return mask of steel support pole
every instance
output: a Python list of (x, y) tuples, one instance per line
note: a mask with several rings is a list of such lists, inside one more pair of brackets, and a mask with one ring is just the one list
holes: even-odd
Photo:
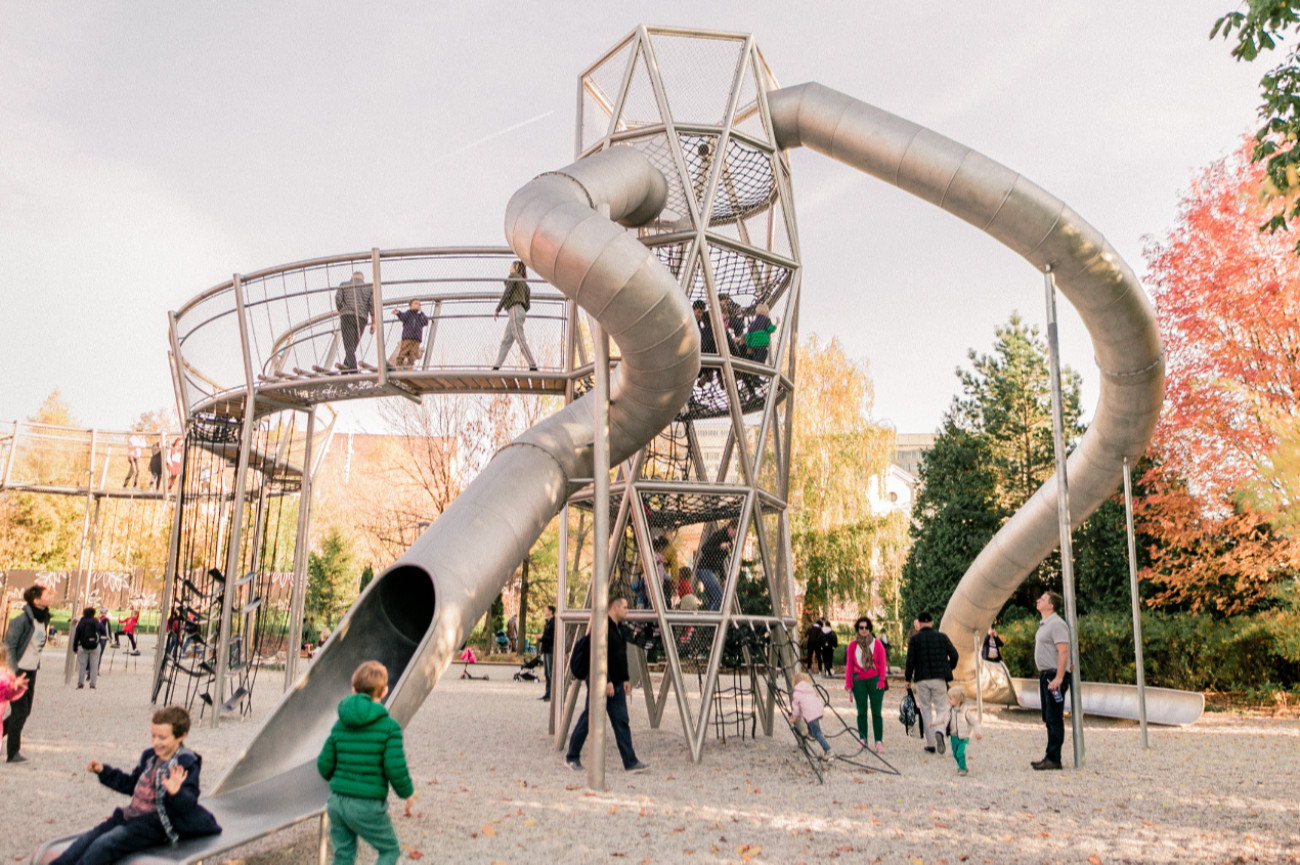
[(372, 270), (372, 317), (372, 327), (375, 337), (377, 377), (377, 383), (381, 388), (386, 384), (388, 371), (384, 340), (384, 322), (382, 318), (383, 305), (382, 298), (380, 255), (378, 248), (372, 248), (371, 254)]
[(224, 573), (225, 577), (217, 650), (215, 682), (213, 687), (211, 727), (219, 727), (221, 710), (225, 700), (225, 682), (229, 667), (229, 644), (231, 639), (233, 599), (240, 567), (240, 549), (242, 537), (244, 501), (246, 497), (248, 468), (250, 460), (251, 440), (255, 425), (255, 396), (247, 317), (243, 299), (241, 278), (237, 273), (233, 278), (238, 326), (246, 378), (246, 397), (242, 422), (239, 459), (234, 480), (227, 551)]
[(564, 615), (567, 611), (569, 536), (568, 527), (569, 509), (567, 503), (559, 512), (556, 605), (550, 689), (551, 699), (548, 705), (548, 734), (552, 736), (554, 748), (559, 749), (565, 746), (564, 738), (556, 734), (562, 728), (562, 720), (564, 712), (565, 694), (564, 686), (567, 681), (568, 662), (567, 635), (564, 623)]
[(589, 688), (589, 739), (588, 788), (600, 792), (605, 789), (606, 687), (608, 679), (609, 529), (609, 344), (607, 335), (599, 322), (593, 316), (589, 319), (595, 348), (594, 397), (595, 433), (593, 443), (594, 504), (593, 509), (593, 561)]
[(1054, 277), (1050, 265), (1044, 270), (1047, 317), (1047, 329), (1053, 416), (1053, 439), (1057, 477), (1058, 511), (1062, 581), (1066, 620), (1069, 630), (1069, 654), (1071, 674), (1072, 709), (1071, 716), (1073, 754), (1075, 769), (1084, 765), (1084, 748), (1082, 724), (1083, 712), (1082, 707), (1077, 619), (1069, 511), (1068, 483), (1063, 420), (1063, 399), (1060, 375), (1059, 344)]
[(5, 488), (10, 484), (17, 446), (17, 442), (19, 426), (19, 422), (15, 421), (13, 425), (13, 436), (11, 440), (10, 448), (7, 458), (3, 478), (0, 478), (0, 490)]
[[(159, 609), (160, 613), (155, 649), (154, 668), (151, 703), (156, 704), (162, 683), (161, 678), (166, 652), (168, 637), (166, 627), (170, 614), (174, 588), (177, 578), (182, 526), (184, 497), (183, 498), (183, 484), (173, 503), (173, 519), (168, 551), (168, 561), (164, 572), (163, 591)], [(179, 366), (180, 360), (177, 354), (176, 362)]]
[[(92, 512), (97, 512), (97, 501), (94, 495), (94, 472), (97, 444), (97, 430), (91, 429), (91, 437), (89, 466), (87, 472), (87, 491), (86, 504), (78, 563), (76, 582), (71, 600), (72, 604), (69, 625), (68, 644), (65, 656), (65, 685), (70, 683), (75, 670), (76, 655), (72, 637), (73, 625), (82, 597), (82, 575), (85, 568), (86, 550), (91, 527)], [(86, 572), (86, 592), (89, 593), (89, 574)]]
[(1148, 736), (1142, 629), (1140, 615), (1140, 603), (1138, 579), (1130, 470), (1128, 459), (1126, 457), (1123, 463), (1123, 475), (1125, 502), (1127, 544), (1135, 650), (1136, 683), (1138, 691), (1139, 717), (1142, 745), (1145, 750), (1150, 748)]
[(316, 412), (314, 408), (308, 412), (299, 501), (299, 510), (294, 558), (294, 573), (291, 591), (289, 630), (286, 641), (285, 690), (289, 689), (296, 680), (305, 605), (307, 570), (308, 540), (312, 494), (311, 481), (312, 477), (313, 439), (315, 426)]

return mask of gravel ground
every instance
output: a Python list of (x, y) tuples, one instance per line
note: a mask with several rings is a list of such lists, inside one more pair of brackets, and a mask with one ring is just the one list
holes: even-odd
[[(444, 680), (406, 731), (407, 753), (418, 792), (414, 818), (402, 819), (399, 801), (389, 801), (408, 857), (448, 863), (679, 863), (844, 861), (858, 863), (1079, 863), (1300, 862), (1300, 786), (1297, 782), (1300, 722), (1213, 714), (1187, 730), (1150, 728), (1151, 750), (1143, 751), (1136, 723), (1089, 719), (1086, 724), (1087, 760), (1082, 770), (1037, 774), (1027, 764), (1041, 755), (1045, 734), (1036, 714), (1010, 710), (986, 711), (984, 737), (969, 748), (970, 776), (958, 778), (952, 758), (926, 755), (917, 739), (905, 739), (896, 718), (901, 688), (891, 689), (886, 699), (886, 755), (902, 775), (871, 774), (837, 763), (820, 785), (782, 724), (772, 738), (707, 740), (701, 764), (691, 764), (673, 702), (659, 730), (650, 730), (641, 693), (632, 695), (632, 728), (638, 754), (652, 769), (636, 776), (623, 773), (610, 735), (606, 792), (591, 793), (550, 746), (540, 684), (511, 682), (512, 667), (482, 667), (491, 681)], [(34, 711), (23, 739), (27, 765), (0, 765), (4, 861), (22, 861), (41, 840), (86, 828), (124, 799), (99, 786), (83, 769), (89, 757), (128, 766), (148, 743), (148, 646), (137, 671), (123, 671), (121, 657), (92, 692), (62, 686), (60, 652), (47, 652)], [(311, 826), (284, 832), (233, 853), (226, 861), (261, 865), (304, 865), (315, 861), (316, 830)], [(211, 785), (257, 729), (258, 713), (252, 720), (193, 730), (188, 743), (205, 758), (204, 777)], [(852, 724), (851, 700), (837, 689), (834, 704)], [(274, 673), (263, 680), (262, 712), (273, 701)], [(375, 861), (363, 844), (362, 863)]]

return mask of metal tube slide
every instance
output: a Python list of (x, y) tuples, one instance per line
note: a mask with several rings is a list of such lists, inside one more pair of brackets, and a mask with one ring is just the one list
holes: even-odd
[[(1204, 711), (1204, 695), (1200, 693), (1173, 689), (1146, 687), (1145, 692), (1149, 723), (1170, 726), (1185, 726), (1196, 722)], [(1098, 716), (1138, 721), (1137, 709), (1138, 695), (1136, 686), (1110, 683), (1083, 682), (1081, 693), (1085, 716)], [(1037, 711), (1041, 710), (1038, 679), (1012, 678), (1017, 704), (1022, 708)], [(1065, 710), (1070, 712), (1075, 691), (1072, 687), (1065, 697)]]
[[(295, 687), (283, 696), (245, 751), (203, 800), (225, 828), (221, 835), (185, 841), (157, 854), (172, 862), (195, 861), (320, 813), (328, 793), (313, 764), (335, 718), (335, 705), (351, 691), (350, 676), (360, 661), (377, 658), (390, 669), (389, 712), (403, 725), (412, 718), (467, 635), (562, 505), (577, 480), (592, 477), (593, 406), (584, 397), (529, 430), (501, 451), (401, 559), (372, 581)], [(509, 202), (506, 220), (507, 239), (523, 261), (593, 315), (619, 345), (622, 359), (611, 384), (610, 462), (617, 465), (664, 429), (688, 399), (700, 365), (698, 332), (685, 294), (648, 249), (613, 222), (634, 226), (658, 213), (666, 200), (667, 182), (637, 150), (617, 146), (526, 184)], [(45, 861), (59, 845), (39, 850), (34, 861)], [(608, 204), (609, 220), (595, 211)]]
[[(1061, 291), (1081, 315), (1091, 337), (1102, 378), (1100, 398), (1091, 425), (1068, 460), (1071, 526), (1076, 526), (1117, 489), (1125, 457), (1134, 462), (1143, 453), (1153, 433), (1163, 398), (1164, 354), (1153, 311), (1134, 273), (1098, 232), (1061, 201), (1009, 169), (960, 144), (906, 120), (813, 82), (773, 92), (768, 98), (775, 135), (781, 147), (807, 146), (919, 196), (976, 226), (1024, 257), (1041, 272), (1050, 265)], [(1059, 544), (1056, 479), (1053, 475), (1002, 528), (966, 571), (944, 614), (940, 628), (959, 646), (973, 646), (1026, 575)], [(974, 682), (974, 657), (964, 652), (954, 677), (960, 682)]]
[[(980, 687), (984, 701), (1037, 711), (1041, 709), (1038, 679), (1013, 677), (1002, 662), (984, 662), (980, 668)], [(1199, 719), (1204, 709), (1204, 695), (1198, 692), (1149, 687), (1145, 690), (1149, 723), (1170, 726), (1187, 726)], [(1134, 685), (1107, 683), (1082, 682), (1082, 697), (1085, 714), (1139, 721), (1138, 688)], [(1073, 694), (1073, 690), (1066, 696), (1066, 708), (1068, 712)]]

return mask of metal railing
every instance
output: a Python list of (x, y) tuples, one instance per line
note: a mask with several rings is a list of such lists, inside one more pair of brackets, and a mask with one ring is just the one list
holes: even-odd
[[(360, 376), (386, 378), (452, 369), (488, 371), (494, 365), (506, 326), (506, 317), (493, 318), (514, 255), (506, 248), (470, 247), (380, 251), (319, 258), (240, 275), (197, 296), (171, 315), (173, 363), (182, 407), (189, 414), (253, 388), (278, 382), (348, 374), (351, 370), (341, 368), (345, 347), (339, 309), (340, 288), (355, 279), (372, 289), (372, 305), (361, 316), (354, 350)], [(549, 373), (571, 373), (569, 346), (574, 319), (570, 303), (539, 280), (529, 279), (533, 294), (525, 332), (539, 369)], [(406, 370), (389, 369), (401, 341), (403, 325), (395, 314), (417, 299), (430, 320), (423, 330), (419, 360)], [(504, 367), (527, 367), (517, 346), (505, 361)]]

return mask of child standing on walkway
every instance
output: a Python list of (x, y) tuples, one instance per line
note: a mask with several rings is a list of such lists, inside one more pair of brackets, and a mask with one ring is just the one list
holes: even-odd
[(182, 745), (190, 727), (190, 717), (184, 708), (169, 706), (154, 712), (151, 725), (151, 747), (143, 752), (135, 769), (129, 774), (94, 760), (89, 761), (87, 769), (99, 776), (99, 783), (133, 798), (125, 808), (117, 808), (109, 818), (76, 839), (51, 865), (72, 865), (114, 862), (128, 854), (188, 837), (216, 834), (222, 831), (211, 813), (197, 804), (202, 758)]
[(947, 698), (950, 708), (947, 732), (953, 756), (957, 763), (959, 776), (966, 776), (968, 772), (966, 762), (966, 748), (970, 738), (982, 739), (979, 722), (969, 707), (965, 707), (966, 693), (962, 686), (952, 686), (947, 693)]
[(791, 698), (791, 712), (788, 718), (792, 724), (801, 718), (805, 721), (810, 735), (820, 744), (823, 750), (822, 758), (828, 760), (832, 757), (832, 750), (821, 729), (820, 720), (824, 713), (824, 706), (813, 685), (811, 676), (807, 673), (798, 673), (794, 678), (794, 686)]
[(403, 324), (401, 340), (398, 348), (389, 361), (390, 365), (400, 369), (411, 369), (421, 358), (420, 346), (424, 327), (429, 323), (429, 318), (422, 312), (420, 300), (411, 300), (407, 311), (395, 310), (394, 314)]
[(400, 853), (400, 845), (387, 810), (388, 788), (390, 784), (398, 795), (406, 800), (405, 816), (410, 816), (414, 791), (405, 760), (402, 728), (389, 716), (381, 701), (388, 695), (388, 671), (379, 661), (367, 661), (358, 667), (352, 677), (353, 694), (340, 702), (338, 709), (339, 716), (318, 758), (317, 767), (320, 775), (328, 781), (331, 792), (327, 804), (330, 837), (334, 850), (333, 865), (352, 865), (356, 857), (358, 835), (378, 850), (377, 865), (394, 865)]

